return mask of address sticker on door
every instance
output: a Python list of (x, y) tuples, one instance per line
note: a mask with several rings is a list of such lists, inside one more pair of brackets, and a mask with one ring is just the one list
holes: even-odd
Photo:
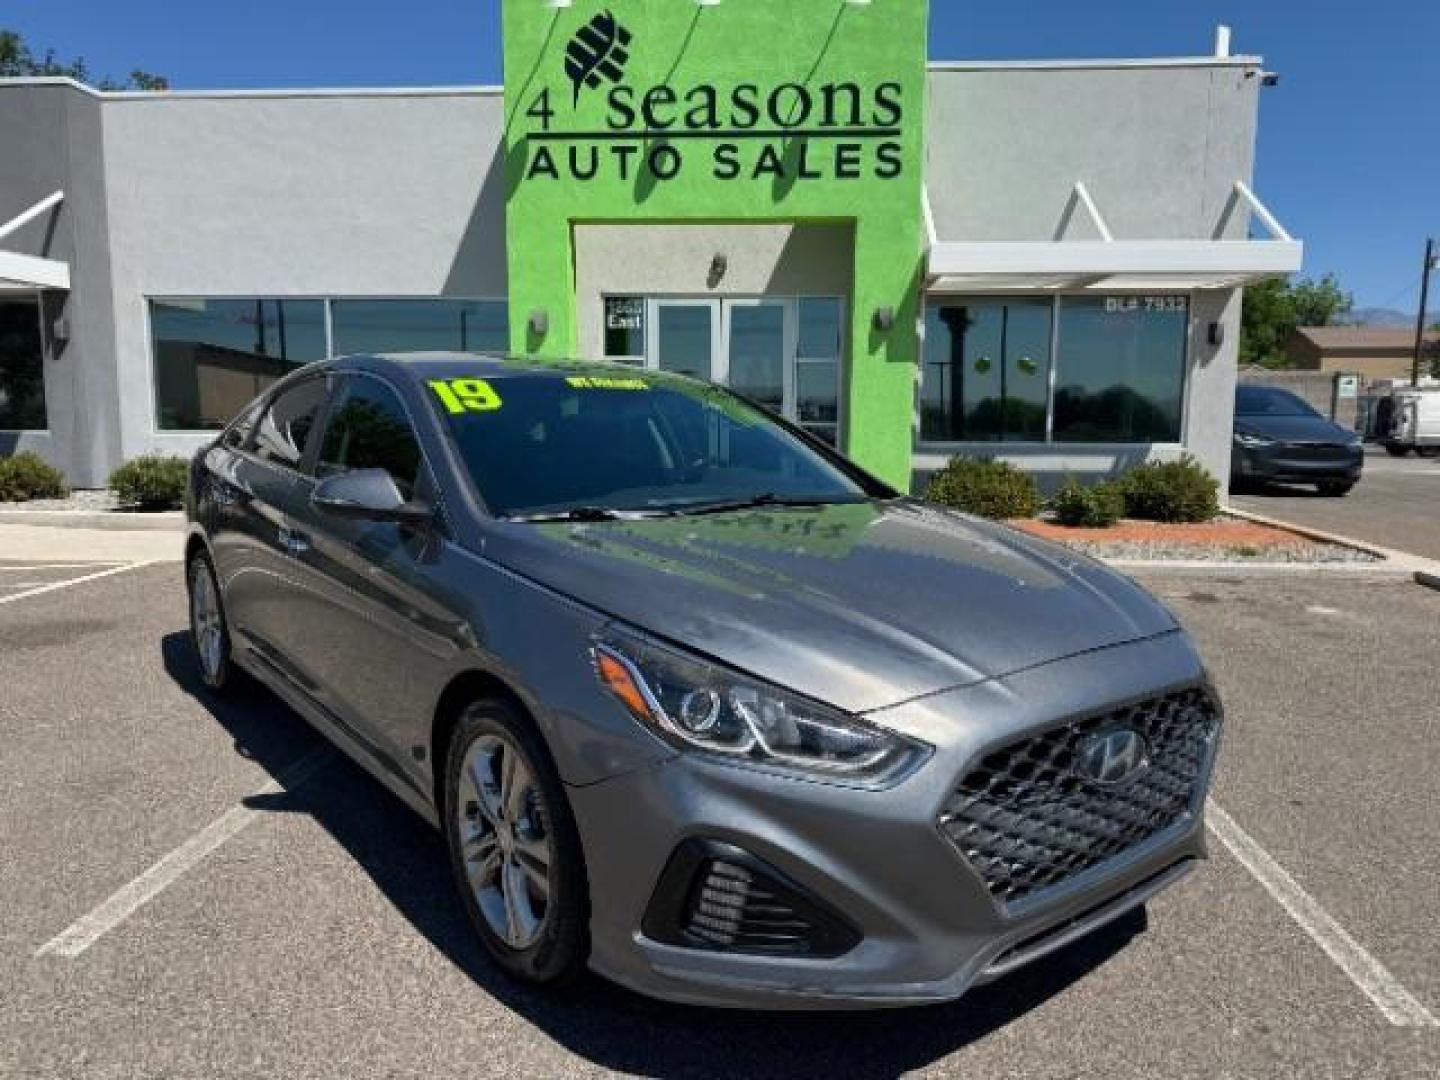
[(429, 386), (450, 414), (457, 415), (498, 411), (503, 406), (502, 399), (487, 380), (475, 378), (454, 379), (430, 381)]

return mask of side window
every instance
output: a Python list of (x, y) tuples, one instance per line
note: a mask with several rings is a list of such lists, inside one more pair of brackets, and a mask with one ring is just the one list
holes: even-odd
[(326, 381), (316, 378), (307, 380), (280, 393), (265, 411), (258, 424), (254, 446), (254, 453), (263, 460), (298, 470), (317, 419), (326, 398)]
[(393, 390), (374, 378), (356, 377), (347, 381), (331, 416), (321, 449), (316, 475), (323, 477), (354, 470), (379, 468), (388, 472), (406, 500), (414, 498), (423, 459), (418, 441), (403, 405)]

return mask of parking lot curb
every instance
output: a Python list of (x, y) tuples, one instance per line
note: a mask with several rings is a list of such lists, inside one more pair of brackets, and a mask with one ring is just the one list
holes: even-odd
[(121, 531), (182, 531), (185, 525), (184, 515), (179, 512), (143, 513), (118, 511), (98, 512), (90, 511), (0, 510), (0, 524), (39, 526), (54, 528), (112, 530)]
[(1227, 515), (1285, 530), (1310, 539), (1349, 548), (1384, 559), (1415, 559), (1419, 557), (1385, 548), (1349, 537), (1320, 530), (1265, 515), (1258, 514), (1227, 505), (1222, 511)]
[(1431, 588), (1440, 589), (1440, 562), (1410, 553), (1384, 547), (1350, 537), (1332, 533), (1227, 506), (1224, 513), (1254, 522), (1288, 530), (1311, 539), (1347, 547), (1374, 555), (1386, 561), (1383, 566), (1372, 565), (1369, 569), (1392, 570), (1411, 574), (1417, 583)]

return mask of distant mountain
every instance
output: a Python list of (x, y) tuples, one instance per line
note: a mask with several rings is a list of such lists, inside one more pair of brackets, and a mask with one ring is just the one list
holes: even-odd
[[(1355, 308), (1346, 316), (1344, 322), (1348, 325), (1395, 329), (1407, 328), (1414, 329), (1416, 316), (1414, 310), (1408, 313), (1388, 308)], [(1435, 325), (1440, 319), (1440, 311), (1431, 311), (1426, 321), (1427, 326)]]

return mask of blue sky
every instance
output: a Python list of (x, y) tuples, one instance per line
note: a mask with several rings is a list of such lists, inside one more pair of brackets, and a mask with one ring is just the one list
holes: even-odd
[[(1370, 0), (1361, 6), (1332, 0), (1188, 0), (1033, 0), (988, 4), (959, 0), (933, 0), (931, 55), (939, 60), (1186, 55), (1209, 52), (1217, 22), (1235, 27), (1235, 51), (1262, 54), (1283, 81), (1263, 96), (1257, 190), (1293, 232), (1308, 242), (1307, 273), (1336, 272), (1362, 306), (1415, 307), (1422, 242), (1427, 232), (1440, 234), (1440, 3), (1435, 0)], [(167, 75), (176, 89), (327, 85), (395, 85), (492, 83), (500, 80), (498, 0), (284, 0), (177, 4), (172, 0), (4, 0), (0, 25), (20, 30), (34, 46), (53, 46), (66, 56), (83, 55), (96, 73), (124, 74), (136, 66)]]

